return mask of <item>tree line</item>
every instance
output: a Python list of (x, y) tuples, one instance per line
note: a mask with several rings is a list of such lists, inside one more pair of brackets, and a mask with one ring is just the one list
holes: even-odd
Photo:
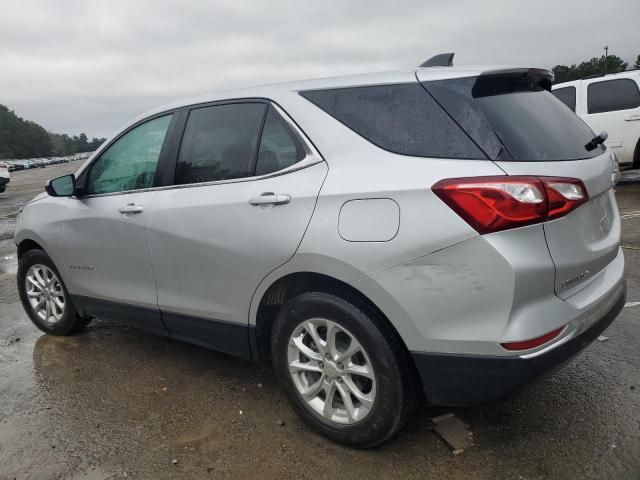
[(89, 140), (84, 133), (72, 136), (47, 132), (45, 128), (32, 121), (26, 120), (18, 116), (6, 106), (0, 104), (0, 159), (11, 159), (34, 158), (71, 155), (77, 153), (94, 151), (107, 139), (103, 138), (94, 138)]
[[(573, 64), (569, 66), (565, 65), (557, 65), (552, 69), (554, 73), (555, 77), (554, 83), (559, 83), (586, 78), (590, 76), (622, 72), (630, 68), (628, 63), (616, 55), (608, 55), (606, 58), (603, 54), (601, 57), (594, 57), (587, 61), (584, 61), (579, 64)], [(631, 68), (640, 69), (640, 56), (639, 54), (634, 64)]]

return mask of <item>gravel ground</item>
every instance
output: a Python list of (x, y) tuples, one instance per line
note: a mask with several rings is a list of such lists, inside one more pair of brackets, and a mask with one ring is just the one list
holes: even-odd
[[(359, 451), (335, 445), (309, 430), (291, 410), (277, 386), (269, 365), (256, 365), (187, 344), (147, 334), (109, 322), (96, 321), (78, 336), (48, 337), (31, 325), (16, 296), (14, 267), (15, 248), (10, 238), (14, 221), (9, 215), (41, 190), (46, 179), (75, 170), (79, 162), (14, 173), (8, 188), (0, 197), (0, 479), (38, 479), (177, 478), (340, 478), (529, 479), (548, 478), (639, 479), (640, 475), (640, 305), (626, 308), (605, 334), (610, 340), (593, 344), (573, 362), (547, 380), (534, 384), (502, 403), (484, 407), (452, 410), (472, 429), (475, 444), (456, 456), (429, 428), (430, 418), (449, 411), (425, 407), (393, 441), (373, 450)], [(640, 301), (640, 185), (618, 188), (629, 285), (628, 302)]]

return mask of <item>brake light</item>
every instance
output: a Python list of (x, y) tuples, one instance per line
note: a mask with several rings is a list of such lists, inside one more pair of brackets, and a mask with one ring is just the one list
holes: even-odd
[(433, 192), (477, 231), (482, 234), (490, 233), (542, 222), (563, 216), (587, 201), (588, 197), (585, 187), (579, 179), (554, 177), (512, 176), (494, 176), (450, 179), (440, 181), (432, 187)]
[(527, 340), (514, 342), (501, 343), (502, 347), (510, 351), (525, 350), (537, 347), (542, 345), (556, 338), (561, 334), (565, 327), (562, 326), (547, 333), (539, 337)]

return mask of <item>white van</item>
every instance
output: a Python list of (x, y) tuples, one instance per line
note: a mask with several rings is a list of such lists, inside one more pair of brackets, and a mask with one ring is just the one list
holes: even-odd
[(616, 153), (620, 164), (633, 164), (633, 168), (640, 168), (640, 70), (629, 71), (557, 84), (552, 87), (552, 93), (585, 121), (596, 134), (604, 130), (608, 133), (608, 139), (605, 144)]

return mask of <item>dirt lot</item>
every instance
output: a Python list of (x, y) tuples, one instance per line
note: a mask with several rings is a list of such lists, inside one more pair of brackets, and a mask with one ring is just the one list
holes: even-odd
[[(394, 440), (379, 448), (362, 452), (334, 445), (309, 430), (291, 410), (277, 386), (268, 365), (256, 365), (187, 344), (147, 334), (115, 324), (97, 320), (80, 335), (64, 338), (45, 336), (31, 325), (16, 296), (14, 267), (15, 248), (11, 239), (14, 220), (10, 214), (41, 190), (46, 179), (75, 170), (80, 163), (14, 173), (6, 193), (0, 195), (0, 479), (38, 479), (175, 478), (280, 478), (303, 479), (342, 478), (527, 479), (548, 478), (639, 479), (640, 471), (640, 306), (628, 306), (605, 333), (609, 340), (592, 344), (582, 355), (551, 378), (531, 386), (501, 404), (455, 411), (472, 429), (475, 444), (457, 456), (429, 429), (430, 417), (449, 411), (424, 407), (415, 418)], [(629, 286), (628, 302), (640, 302), (640, 185), (618, 188)]]

